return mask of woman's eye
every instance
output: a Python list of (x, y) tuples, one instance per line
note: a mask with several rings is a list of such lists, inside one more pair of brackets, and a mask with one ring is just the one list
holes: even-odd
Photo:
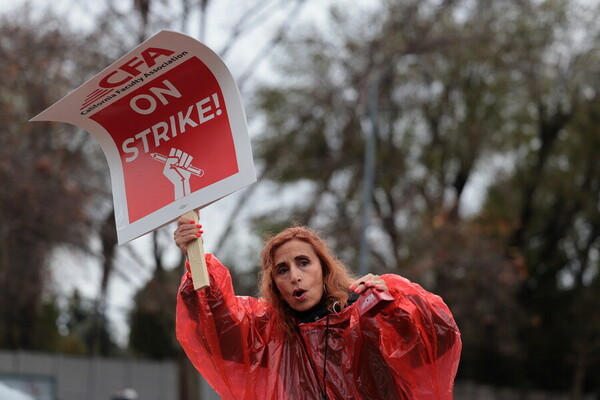
[(301, 260), (299, 263), (300, 266), (307, 266), (309, 263), (309, 261), (307, 260)]
[(288, 268), (284, 267), (277, 269), (276, 273), (279, 275), (281, 275), (285, 274), (288, 270)]

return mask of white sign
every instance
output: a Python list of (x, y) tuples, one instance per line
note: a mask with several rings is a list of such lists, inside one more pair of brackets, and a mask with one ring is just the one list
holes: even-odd
[(90, 132), (100, 144), (109, 163), (119, 245), (127, 242), (174, 220), (186, 212), (209, 204), (256, 181), (255, 173), (243, 104), (238, 88), (231, 74), (221, 59), (210, 49), (191, 37), (171, 31), (161, 31), (128, 53), (77, 89), (32, 119), (32, 121), (59, 121), (74, 124)]

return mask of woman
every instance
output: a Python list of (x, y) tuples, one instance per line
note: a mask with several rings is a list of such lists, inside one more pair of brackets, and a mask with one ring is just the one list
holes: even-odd
[[(261, 298), (235, 296), (229, 272), (214, 256), (207, 254), (206, 259), (210, 280), (210, 288), (194, 291), (189, 270), (182, 279), (177, 304), (177, 337), (188, 356), (200, 373), (223, 399), (292, 400), (327, 399), (452, 399), (452, 389), (461, 350), (460, 334), (449, 310), (440, 298), (397, 275), (367, 275), (356, 280), (329, 249), (324, 240), (307, 227), (292, 227), (269, 239), (261, 253)], [(185, 252), (186, 244), (204, 233), (195, 221), (180, 218), (174, 236), (176, 244)]]

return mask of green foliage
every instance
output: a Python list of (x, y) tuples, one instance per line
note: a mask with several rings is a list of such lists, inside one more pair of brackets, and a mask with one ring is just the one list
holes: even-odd
[(159, 267), (153, 277), (135, 296), (135, 305), (130, 315), (129, 349), (136, 354), (154, 359), (174, 358), (178, 353), (180, 348), (175, 337), (175, 302), (178, 285), (181, 275), (181, 269), (175, 269), (171, 271), (162, 271)]
[(138, 354), (153, 359), (160, 359), (173, 358), (176, 354), (176, 348), (173, 344), (174, 321), (166, 316), (146, 311), (138, 311), (133, 313), (130, 322), (130, 326), (133, 333), (130, 337), (129, 347)]
[(74, 290), (71, 296), (69, 297), (67, 306), (60, 319), (64, 326), (65, 331), (58, 342), (56, 350), (70, 354), (91, 355), (114, 356), (122, 352), (115, 343), (109, 321), (99, 311), (96, 303), (82, 298), (78, 290)]
[(44, 302), (41, 307), (40, 312), (35, 321), (40, 326), (31, 326), (30, 328), (35, 336), (34, 339), (35, 347), (39, 349), (52, 350), (58, 347), (61, 338), (57, 326), (57, 321), (59, 314), (59, 310), (55, 299), (51, 298)]

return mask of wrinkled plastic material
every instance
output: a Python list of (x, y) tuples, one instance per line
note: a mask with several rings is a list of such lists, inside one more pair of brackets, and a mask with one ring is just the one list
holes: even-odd
[(311, 323), (300, 324), (295, 340), (287, 340), (277, 330), (272, 321), (272, 309), (265, 300), (234, 295), (229, 271), (213, 256), (208, 254), (206, 258), (211, 284), (210, 289), (194, 291), (189, 272), (182, 278), (177, 305), (177, 337), (189, 358), (200, 373), (223, 399), (270, 400), (321, 400), (324, 374), (323, 365), (326, 357), (325, 379), (327, 399), (408, 399), (412, 400), (451, 399), (454, 378), (457, 370), (461, 348), (460, 333), (449, 310), (440, 297), (427, 292), (419, 286), (397, 275), (383, 275), (394, 301), (382, 301), (364, 313), (367, 296), (363, 295), (353, 304), (340, 312)]

